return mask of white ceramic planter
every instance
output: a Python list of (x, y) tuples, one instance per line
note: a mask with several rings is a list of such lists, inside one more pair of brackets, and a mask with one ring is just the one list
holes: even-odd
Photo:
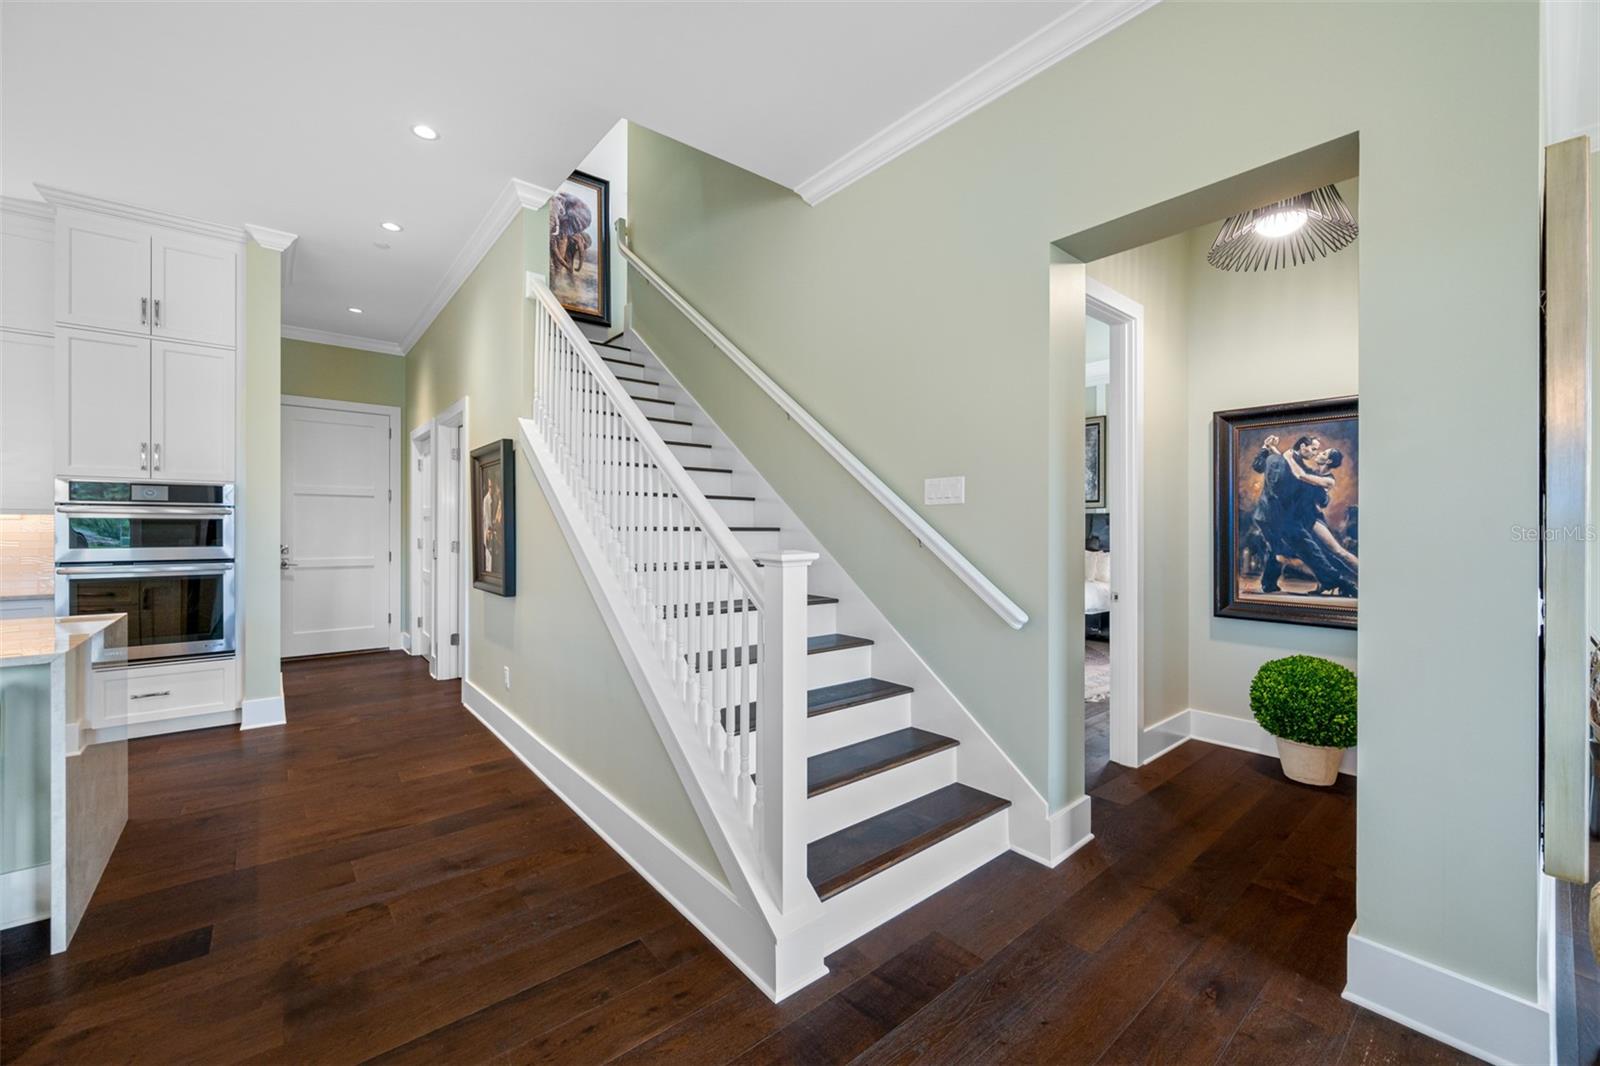
[(1325, 786), (1333, 784), (1337, 778), (1344, 749), (1304, 744), (1281, 738), (1276, 738), (1282, 767), (1286, 776), (1293, 780), (1310, 785)]

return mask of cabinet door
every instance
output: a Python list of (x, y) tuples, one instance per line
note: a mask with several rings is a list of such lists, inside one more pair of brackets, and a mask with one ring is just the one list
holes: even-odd
[(0, 331), (0, 512), (49, 511), (53, 506), (55, 465), (53, 457), (54, 368), (55, 346), (52, 337)]
[(150, 341), (146, 339), (62, 328), (56, 336), (56, 437), (55, 460), (58, 473), (65, 476), (127, 478), (150, 478)]
[(178, 340), (231, 347), (237, 346), (237, 296), (239, 247), (226, 241), (157, 230), (153, 238), (151, 287), (153, 335)]
[(148, 228), (121, 219), (67, 210), (59, 211), (56, 223), (56, 319), (64, 324), (148, 334), (151, 315), (150, 300), (151, 243)]
[(150, 406), (153, 446), (150, 475), (158, 480), (228, 482), (234, 480), (235, 424), (235, 350), (184, 345), (159, 339), (151, 343)]

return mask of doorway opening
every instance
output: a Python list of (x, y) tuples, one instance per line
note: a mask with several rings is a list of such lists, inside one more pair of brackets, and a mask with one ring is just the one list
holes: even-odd
[(467, 408), (465, 398), (411, 432), (411, 595), (408, 644), (409, 653), (427, 658), (431, 676), (438, 680), (461, 679), (466, 669), (465, 555), (467, 509), (465, 505), (466, 477)]
[(1141, 342), (1144, 311), (1139, 303), (1092, 278), (1086, 279), (1085, 442), (1085, 539), (1084, 602), (1085, 624), (1084, 718), (1086, 788), (1094, 786), (1110, 761), (1126, 766), (1139, 766), (1138, 724), (1142, 714), (1140, 675), (1139, 581), (1142, 562), (1141, 496), (1143, 484), (1143, 371)]

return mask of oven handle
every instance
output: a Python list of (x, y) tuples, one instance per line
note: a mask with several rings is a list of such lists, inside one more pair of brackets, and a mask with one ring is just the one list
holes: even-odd
[(234, 513), (234, 508), (225, 506), (205, 507), (194, 507), (159, 505), (118, 507), (109, 508), (101, 505), (81, 504), (58, 504), (56, 509), (63, 514), (85, 517), (147, 519), (156, 519), (168, 517), (231, 517)]
[(90, 564), (58, 566), (55, 573), (66, 576), (98, 576), (107, 577), (158, 576), (176, 574), (199, 575), (221, 575), (232, 571), (235, 564), (228, 562), (216, 564), (158, 564), (124, 565)]

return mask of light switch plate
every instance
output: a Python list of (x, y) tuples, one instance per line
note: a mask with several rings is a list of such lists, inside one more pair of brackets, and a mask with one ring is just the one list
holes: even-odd
[(965, 499), (965, 476), (925, 478), (924, 504), (931, 505), (963, 504)]

